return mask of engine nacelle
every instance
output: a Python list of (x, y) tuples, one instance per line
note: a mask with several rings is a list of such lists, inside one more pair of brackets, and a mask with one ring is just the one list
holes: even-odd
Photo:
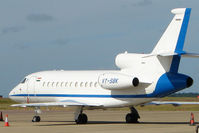
[(126, 53), (120, 53), (122, 54), (118, 54), (115, 59), (115, 62), (116, 66), (122, 69), (132, 67), (138, 66), (139, 64), (143, 59), (142, 57), (145, 55), (141, 54), (127, 53)]
[(109, 90), (124, 89), (137, 87), (139, 85), (139, 81), (138, 78), (127, 75), (116, 73), (107, 73), (100, 75), (98, 81), (98, 82), (102, 88), (109, 89)]

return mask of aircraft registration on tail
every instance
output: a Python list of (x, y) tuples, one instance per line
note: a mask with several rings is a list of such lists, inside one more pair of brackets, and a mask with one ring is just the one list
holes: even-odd
[[(87, 115), (82, 111), (85, 109), (101, 109), (113, 107), (130, 107), (131, 112), (126, 115), (126, 123), (136, 123), (140, 117), (137, 111), (134, 107), (137, 105), (152, 104), (154, 100), (164, 97), (181, 90), (189, 87), (192, 85), (193, 81), (191, 77), (178, 72), (181, 57), (199, 57), (199, 54), (189, 53), (184, 51), (183, 48), (188, 25), (191, 12), (191, 8), (178, 8), (171, 11), (174, 15), (174, 17), (164, 33), (151, 53), (147, 54), (127, 53), (129, 52), (118, 54), (115, 59), (115, 64), (120, 70), (77, 71), (66, 71), (62, 70), (58, 71), (45, 71), (33, 73), (25, 77), (9, 94), (9, 98), (21, 103), (13, 105), (11, 106), (30, 107), (34, 107), (38, 113), (41, 106), (50, 106), (75, 107), (75, 112), (74, 119), (77, 124), (85, 124), (88, 120)], [(37, 114), (33, 118), (32, 122), (36, 122), (40, 121), (40, 116)], [(162, 104), (157, 102), (153, 104)]]

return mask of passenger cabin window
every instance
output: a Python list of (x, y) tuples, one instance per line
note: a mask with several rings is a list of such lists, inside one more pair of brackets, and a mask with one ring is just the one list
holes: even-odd
[(75, 82), (75, 87), (78, 87), (78, 82)]
[(54, 87), (54, 82), (52, 82), (52, 87)]
[(67, 87), (68, 82), (65, 82), (65, 87)]
[(93, 83), (94, 82), (90, 82), (90, 87), (92, 87)]
[(59, 82), (57, 82), (56, 85), (57, 88), (59, 83)]
[(47, 87), (49, 87), (50, 83), (51, 82), (48, 82)]
[(25, 77), (21, 82), (22, 84), (26, 82), (27, 79)]
[(45, 86), (45, 82), (43, 82), (43, 88)]
[(94, 87), (97, 87), (97, 82), (95, 82)]
[(85, 87), (88, 87), (88, 82), (85, 82)]
[(83, 87), (83, 82), (81, 82), (80, 85), (80, 87)]
[(61, 82), (61, 87), (63, 87), (64, 82)]
[(70, 82), (70, 87), (72, 87), (72, 82)]

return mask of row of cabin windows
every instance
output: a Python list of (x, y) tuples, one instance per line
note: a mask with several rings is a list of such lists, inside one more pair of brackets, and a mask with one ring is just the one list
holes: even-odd
[(98, 85), (98, 83), (96, 82), (79, 82), (81, 83), (77, 82), (43, 82), (43, 87), (97, 87)]

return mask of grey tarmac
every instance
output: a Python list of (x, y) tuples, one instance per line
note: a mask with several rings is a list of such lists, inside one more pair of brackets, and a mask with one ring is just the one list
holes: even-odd
[[(4, 120), (7, 113), (10, 127), (4, 127), (4, 122), (0, 122), (0, 133), (195, 133), (196, 126), (189, 126), (190, 117), (191, 111), (139, 111), (141, 118), (140, 123), (136, 124), (129, 124), (125, 123), (125, 116), (129, 111), (120, 110), (94, 110), (84, 111), (88, 116), (88, 124), (78, 125), (74, 122), (73, 117), (73, 111), (44, 111), (41, 115), (41, 122), (35, 123), (31, 122), (34, 112), (25, 110), (7, 110), (9, 111), (3, 110)], [(195, 111), (194, 114), (196, 123), (199, 120), (199, 111)]]

